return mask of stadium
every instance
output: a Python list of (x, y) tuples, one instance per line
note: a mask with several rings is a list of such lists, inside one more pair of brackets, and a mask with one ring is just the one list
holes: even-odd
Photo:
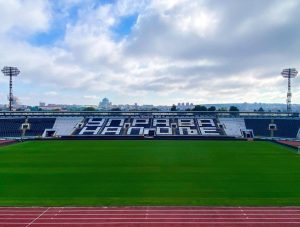
[[(198, 225), (216, 225), (229, 226), (243, 224), (263, 225), (272, 223), (297, 224), (300, 183), (299, 176), (300, 170), (298, 148), (300, 119), (298, 113), (208, 112), (114, 112), (1, 112), (0, 123), (1, 149), (1, 179), (0, 210), (6, 223), (28, 224), (36, 217), (36, 225), (57, 224), (97, 224), (160, 225), (179, 226), (183, 224)], [(21, 219), (15, 219), (15, 214), (22, 214)]]
[(12, 77), (20, 73), (19, 68), (6, 66), (1, 72), (10, 77), (9, 110), (0, 112), (0, 174), (2, 186), (0, 196), (0, 224), (4, 226), (21, 226), (110, 225), (172, 226), (193, 225), (215, 226), (283, 224), (298, 224), (300, 198), (298, 194), (300, 187), (299, 149), (300, 145), (300, 114), (292, 111), (291, 98), (291, 79), (297, 76), (297, 69), (283, 69), (282, 76), (288, 79), (287, 112), (193, 111), (81, 111), (53, 112), (45, 111), (13, 111)]
[[(299, 39), (300, 31), (299, 17), (300, 0), (272, 0), (231, 1), (205, 0), (198, 1), (178, 0), (11, 0), (0, 2), (0, 62), (1, 68), (0, 87), (0, 227), (62, 227), (66, 226), (169, 227), (193, 226), (230, 227), (246, 226), (265, 227), (300, 226), (300, 104), (300, 81), (298, 77), (300, 45)], [(98, 104), (100, 97), (106, 97)]]

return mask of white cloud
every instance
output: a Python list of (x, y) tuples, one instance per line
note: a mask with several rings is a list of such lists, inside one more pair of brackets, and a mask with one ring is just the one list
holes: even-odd
[(49, 28), (49, 24), (51, 19), (51, 15), (50, 6), (47, 0), (28, 0), (24, 1), (20, 0), (8, 0), (10, 1), (1, 0), (0, 3), (1, 14), (0, 15), (0, 33), (12, 33), (20, 35), (29, 34), (40, 31), (45, 31)]
[(194, 34), (204, 37), (212, 35), (216, 28), (218, 24), (219, 20), (217, 13), (213, 11), (208, 9), (202, 1), (184, 1), (154, 1), (152, 6), (155, 12), (159, 12), (163, 20), (169, 25), (167, 26), (173, 27), (178, 30), (178, 32)]
[[(10, 1), (10, 9), (0, 0), (0, 9), (4, 12), (0, 17), (0, 51), (3, 56), (0, 60), (1, 65), (17, 65), (23, 72), (17, 80), (21, 82), (16, 92), (22, 95), (25, 89), (33, 90), (31, 101), (37, 103), (41, 97), (36, 97), (39, 93), (53, 102), (84, 103), (88, 101), (96, 103), (99, 97), (106, 96), (111, 97), (115, 103), (143, 103), (170, 104), (178, 100), (194, 102), (223, 102), (244, 101), (285, 102), (285, 81), (279, 77), (282, 67), (297, 66), (300, 51), (299, 28), (300, 23), (295, 13), (300, 9), (298, 1), (229, 1), (223, 2), (212, 0), (191, 1), (183, 0), (170, 1), (148, 0), (123, 0), (108, 4), (97, 4), (92, 0), (86, 1), (78, 0), (58, 1), (67, 15), (73, 6), (79, 6), (79, 13), (75, 22), (67, 22), (64, 38), (51, 46), (44, 47), (31, 45), (19, 34), (12, 34), (11, 30), (15, 28), (26, 36), (43, 31), (51, 30), (51, 22), (56, 14), (51, 1)], [(131, 34), (115, 39), (114, 27), (120, 25), (124, 16), (138, 14), (138, 18)], [(7, 85), (0, 79), (1, 88)], [(300, 97), (293, 97), (296, 101), (300, 102)], [(18, 14), (17, 18), (11, 17), (14, 13)], [(300, 85), (296, 78), (295, 85)]]
[(98, 96), (94, 95), (85, 95), (83, 97), (86, 99), (101, 100), (100, 99)]
[(44, 93), (46, 96), (57, 96), (59, 93), (55, 91), (48, 91)]

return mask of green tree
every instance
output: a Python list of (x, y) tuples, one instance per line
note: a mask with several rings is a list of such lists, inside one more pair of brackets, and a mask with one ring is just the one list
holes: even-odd
[(170, 110), (172, 111), (176, 111), (177, 109), (176, 105), (174, 104), (173, 104)]
[(228, 111), (226, 107), (222, 107), (217, 110), (219, 111)]
[(216, 107), (214, 106), (209, 107), (207, 110), (210, 111), (216, 111)]
[(200, 105), (196, 105), (193, 109), (193, 111), (207, 111), (207, 107)]
[(85, 111), (95, 111), (97, 110), (93, 107), (86, 107), (82, 110)]
[(33, 106), (29, 108), (31, 112), (32, 111), (42, 111), (42, 109), (37, 106)]
[(240, 110), (235, 106), (230, 106), (229, 111), (234, 112), (238, 112)]
[(258, 112), (264, 112), (264, 110), (261, 106), (258, 110)]
[(111, 111), (121, 111), (121, 109), (117, 107), (118, 108), (112, 108)]

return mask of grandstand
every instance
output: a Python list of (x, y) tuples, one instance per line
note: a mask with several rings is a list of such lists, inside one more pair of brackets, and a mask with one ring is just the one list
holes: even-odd
[(291, 139), (298, 139), (300, 136), (299, 130), (300, 126), (300, 121), (299, 114), (291, 113), (271, 113), (267, 112), (263, 113), (245, 112), (234, 113), (230, 112), (189, 112), (185, 111), (155, 112), (118, 112), (63, 112), (59, 113), (55, 112), (0, 112), (0, 138), (32, 138), (82, 138), (92, 137), (105, 138), (114, 137), (127, 138), (206, 138), (212, 137), (221, 138), (268, 138)]
[(25, 117), (6, 117), (4, 118), (0, 118), (0, 137), (4, 138), (17, 137), (21, 137), (22, 135), (21, 126), (24, 121), (25, 123)]

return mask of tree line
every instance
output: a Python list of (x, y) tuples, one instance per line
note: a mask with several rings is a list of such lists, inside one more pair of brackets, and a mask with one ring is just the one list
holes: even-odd
[[(218, 109), (214, 106), (211, 106), (207, 108), (206, 106), (202, 105), (194, 105), (196, 106), (192, 109), (186, 109), (186, 111), (212, 111), (210, 112), (217, 111), (224, 111), (237, 112), (240, 110), (235, 106), (230, 106), (229, 109), (223, 107)], [(177, 111), (177, 108), (175, 104), (173, 104), (171, 108), (171, 111)]]

